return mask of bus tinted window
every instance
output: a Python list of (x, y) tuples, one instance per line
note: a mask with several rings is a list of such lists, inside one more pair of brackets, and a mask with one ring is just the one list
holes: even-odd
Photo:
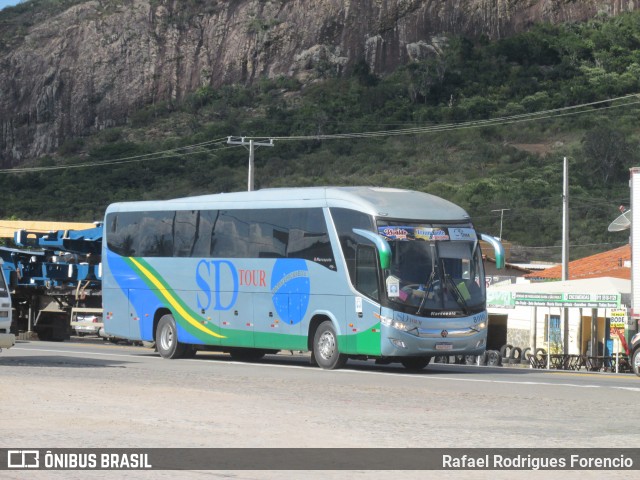
[(152, 212), (127, 212), (109, 215), (107, 219), (108, 248), (122, 256), (170, 257), (259, 258), (301, 258), (319, 263), (328, 268), (335, 269), (335, 262), (322, 209), (273, 209), (251, 210)]
[(173, 240), (174, 256), (179, 257), (190, 257), (195, 249), (195, 245), (197, 241), (199, 233), (199, 220), (200, 216), (198, 211), (176, 211), (173, 229), (174, 233)]
[(335, 268), (335, 263), (322, 210), (318, 209), (290, 209), (236, 210), (220, 211), (214, 230), (211, 256), (223, 258), (301, 258), (317, 262), (329, 268)]
[(124, 212), (126, 213), (112, 214), (108, 215), (106, 220), (107, 242), (108, 248), (118, 254), (124, 256), (139, 256), (139, 251), (137, 251), (135, 243), (138, 236), (138, 223), (140, 218), (140, 214), (133, 212)]
[(379, 300), (378, 277), (377, 273), (376, 248), (366, 245), (360, 245), (356, 250), (357, 259), (356, 264), (356, 279), (355, 286), (358, 291), (375, 300)]
[(218, 258), (254, 258), (283, 256), (274, 254), (266, 255), (274, 248), (271, 243), (275, 243), (275, 239), (269, 237), (264, 230), (268, 227), (265, 211), (260, 216), (256, 211), (235, 210), (221, 211), (214, 229), (211, 256)]
[(139, 256), (148, 257), (169, 257), (173, 256), (173, 227), (175, 212), (146, 212), (140, 216), (137, 244)]
[(173, 227), (175, 212), (167, 212), (157, 211), (155, 212), (125, 212), (111, 215), (107, 218), (108, 244), (109, 249), (123, 256), (173, 257)]
[(335, 269), (335, 262), (333, 253), (327, 231), (325, 219), (322, 210), (318, 209), (298, 209), (289, 211), (289, 231), (287, 249), (287, 256), (290, 257), (307, 259), (321, 264), (331, 269)]
[(331, 212), (337, 231), (340, 240), (340, 244), (345, 258), (352, 283), (355, 282), (356, 249), (357, 245), (367, 241), (353, 233), (354, 228), (374, 231), (374, 225), (372, 217), (364, 213), (352, 210), (340, 208), (332, 208)]
[(199, 219), (197, 229), (197, 233), (193, 250), (191, 256), (196, 257), (208, 257), (212, 256), (214, 245), (214, 230), (219, 214), (217, 210), (199, 211)]

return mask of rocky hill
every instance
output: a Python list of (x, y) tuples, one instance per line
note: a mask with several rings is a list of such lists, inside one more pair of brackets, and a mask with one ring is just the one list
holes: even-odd
[(229, 83), (248, 84), (261, 77), (293, 76), (307, 83), (323, 77), (347, 74), (354, 65), (364, 61), (375, 75), (383, 75), (408, 62), (439, 54), (440, 41), (450, 34), (496, 39), (523, 30), (537, 22), (581, 21), (599, 14), (613, 15), (640, 8), (640, 0), (362, 0), (243, 0), (227, 1), (205, 0), (31, 0), (0, 13), (0, 167), (5, 168), (26, 164), (41, 155), (55, 151), (65, 140), (127, 123), (130, 115), (141, 107), (161, 101), (178, 101), (201, 86), (218, 86)]

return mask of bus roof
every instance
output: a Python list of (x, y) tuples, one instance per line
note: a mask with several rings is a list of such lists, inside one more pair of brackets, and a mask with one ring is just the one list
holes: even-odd
[(171, 200), (116, 203), (108, 206), (107, 213), (144, 210), (153, 211), (173, 209), (177, 210), (263, 208), (336, 207), (355, 209), (372, 215), (409, 220), (452, 221), (469, 221), (469, 216), (465, 210), (453, 203), (433, 195), (416, 191), (377, 187), (302, 187), (300, 188), (271, 188), (248, 192), (242, 192), (215, 194), (180, 198)]

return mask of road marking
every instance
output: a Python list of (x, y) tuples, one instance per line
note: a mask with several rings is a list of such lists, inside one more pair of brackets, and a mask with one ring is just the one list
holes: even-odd
[[(525, 381), (495, 380), (471, 378), (462, 378), (446, 376), (422, 375), (413, 375), (411, 378), (427, 380), (437, 380), (478, 383), (513, 385), (548, 386), (578, 388), (607, 389), (620, 390), (635, 392), (640, 392), (640, 387), (609, 386), (601, 385), (584, 385), (573, 383), (560, 383)], [(34, 348), (27, 348), (13, 347), (12, 350), (60, 353), (80, 355), (87, 355), (108, 356), (152, 359), (155, 360), (164, 360), (159, 356), (151, 355), (78, 351), (74, 351)], [(272, 368), (303, 369), (309, 369), (309, 366), (295, 365), (286, 365), (266, 363), (248, 363), (230, 360), (226, 360), (223, 362), (218, 362), (217, 365), (250, 365), (255, 367)], [(355, 370), (347, 368), (336, 370), (317, 370), (329, 373), (337, 373), (342, 374), (353, 373), (375, 375), (393, 376), (396, 377), (401, 376), (406, 377), (410, 376), (405, 372), (388, 372)], [(202, 362), (209, 361), (212, 359), (196, 358), (191, 359), (181, 359), (180, 361)]]
[(11, 351), (16, 350), (20, 350), (28, 352), (47, 352), (58, 353), (73, 354), (86, 355), (109, 356), (123, 357), (142, 358), (146, 358), (161, 359), (161, 357), (151, 356), (145, 356), (141, 354), (134, 355), (134, 354), (109, 353), (97, 352), (76, 351), (70, 350), (72, 351), (50, 349), (34, 348), (28, 348), (12, 347)]

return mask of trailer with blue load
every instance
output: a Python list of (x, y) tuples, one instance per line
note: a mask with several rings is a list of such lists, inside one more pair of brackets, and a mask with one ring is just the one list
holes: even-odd
[(16, 231), (14, 235), (15, 248), (0, 247), (3, 272), (12, 301), (12, 312), (11, 333), (15, 335), (22, 333), (36, 333), (41, 340), (61, 341), (67, 339), (74, 331), (81, 332), (86, 324), (86, 329), (98, 332), (102, 326), (101, 266), (102, 224), (97, 224), (94, 228), (79, 230), (61, 230), (44, 233), (24, 230)]
[(0, 351), (4, 348), (11, 348), (15, 343), (15, 334), (11, 333), (12, 316), (11, 297), (4, 274), (3, 265), (3, 261), (0, 257)]

